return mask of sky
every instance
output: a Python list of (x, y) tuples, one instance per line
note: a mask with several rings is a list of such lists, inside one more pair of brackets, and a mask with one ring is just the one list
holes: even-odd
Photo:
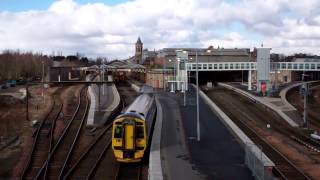
[(56, 54), (60, 52), (65, 55), (79, 53), (91, 57), (103, 57), (124, 59), (134, 55), (134, 45), (139, 35), (145, 47), (150, 50), (170, 47), (198, 47), (205, 48), (209, 46), (229, 48), (250, 48), (263, 46), (272, 48), (272, 52), (286, 54), (301, 53), (320, 54), (320, 0), (187, 0), (49, 0), (0, 0), (0, 50), (15, 50), (41, 52), (47, 54)]

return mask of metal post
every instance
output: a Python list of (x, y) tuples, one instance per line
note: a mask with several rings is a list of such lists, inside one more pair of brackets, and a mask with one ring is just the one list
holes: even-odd
[(248, 90), (252, 90), (252, 85), (251, 80), (252, 76), (251, 78), (252, 74), (251, 76), (251, 70), (249, 70), (248, 73)]
[(26, 120), (29, 121), (29, 108), (28, 103), (29, 99), (28, 90), (28, 80), (27, 78), (26, 89)]
[(196, 84), (197, 88), (196, 91), (197, 111), (197, 141), (200, 141), (200, 129), (199, 114), (199, 87), (198, 72), (198, 55), (196, 50), (196, 67), (197, 65), (196, 70)]
[(177, 71), (176, 76), (179, 77), (179, 81), (177, 81), (177, 90), (181, 91), (179, 90), (181, 90), (181, 85), (180, 78), (181, 80), (180, 71), (180, 59), (179, 59), (175, 62), (177, 62), (177, 69), (176, 67)]
[(241, 71), (242, 73), (242, 86), (243, 84), (243, 70)]
[(101, 99), (100, 90), (101, 86), (102, 85), (98, 84), (98, 97), (99, 95), (98, 100), (98, 109), (100, 112), (100, 100), (101, 102), (100, 97)]
[(44, 97), (44, 62), (42, 58), (42, 97)]
[(307, 106), (308, 100), (308, 93), (309, 89), (308, 88), (308, 84), (306, 83), (303, 85), (305, 86), (304, 93), (304, 111), (303, 115), (304, 123), (305, 127), (308, 128), (307, 116), (308, 108), (308, 104)]
[(176, 80), (177, 82), (176, 73), (176, 64), (174, 61), (173, 65), (174, 63), (174, 83), (172, 84), (174, 84), (173, 88), (174, 90), (172, 91), (175, 91), (176, 87)]
[(166, 90), (165, 83), (165, 78), (164, 80), (165, 76), (164, 73), (166, 61), (165, 57), (164, 60), (163, 64), (162, 68), (163, 66), (162, 72), (162, 76), (163, 80), (162, 78), (163, 82), (163, 90), (165, 91)]
[[(105, 71), (104, 64), (104, 59), (103, 61), (103, 68), (102, 77), (103, 75), (102, 79), (103, 83), (105, 80), (105, 73), (104, 75)], [(103, 89), (103, 95), (105, 95), (105, 85), (104, 82), (102, 87)]]

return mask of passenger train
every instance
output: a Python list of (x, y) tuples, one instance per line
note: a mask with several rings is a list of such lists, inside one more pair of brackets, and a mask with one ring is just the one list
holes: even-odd
[(118, 162), (123, 162), (127, 163), (134, 162), (140, 162), (142, 159), (147, 149), (151, 139), (156, 109), (155, 101), (153, 95), (150, 93), (143, 93), (135, 99), (135, 100), (122, 114), (115, 118), (113, 122), (112, 135), (112, 147), (115, 157)]

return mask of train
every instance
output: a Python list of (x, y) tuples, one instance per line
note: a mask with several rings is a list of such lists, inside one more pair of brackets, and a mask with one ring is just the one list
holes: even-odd
[(151, 93), (143, 93), (137, 97), (130, 106), (114, 119), (113, 123), (112, 132), (112, 148), (115, 157), (118, 162), (126, 163), (139, 162), (143, 159), (144, 155), (147, 150), (150, 143), (154, 124), (154, 120), (156, 112), (156, 106), (153, 94)]

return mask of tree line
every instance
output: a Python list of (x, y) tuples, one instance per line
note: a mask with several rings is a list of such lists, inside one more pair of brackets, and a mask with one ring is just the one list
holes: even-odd
[(5, 50), (0, 55), (0, 82), (6, 81), (7, 80), (23, 78), (40, 77), (42, 76), (42, 69), (44, 65), (45, 70), (52, 62), (49, 57), (40, 53), (26, 52), (15, 51)]

